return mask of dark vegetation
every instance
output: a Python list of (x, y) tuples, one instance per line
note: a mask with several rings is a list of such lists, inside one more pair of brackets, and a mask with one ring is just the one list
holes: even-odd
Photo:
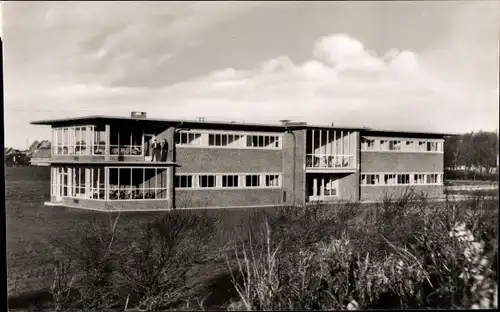
[(475, 180), (498, 181), (498, 160), (499, 142), (498, 133), (492, 132), (479, 131), (446, 138), (444, 148), (445, 179), (452, 180)]
[[(319, 205), (308, 208), (287, 208), (244, 210), (229, 209), (200, 211), (185, 210), (166, 213), (100, 213), (42, 206), (42, 202), (48, 199), (48, 168), (15, 168), (7, 172), (7, 221), (10, 303), (11, 308), (31, 305), (33, 310), (70, 311), (159, 311), (171, 309), (250, 309), (254, 310), (403, 308), (470, 308), (474, 305), (485, 308), (495, 307), (496, 299), (498, 244), (498, 196), (493, 199), (478, 195), (463, 201), (431, 202), (408, 193), (400, 198), (386, 198), (383, 203), (366, 205), (349, 203), (334, 205)], [(38, 294), (28, 294), (29, 290), (38, 290)]]

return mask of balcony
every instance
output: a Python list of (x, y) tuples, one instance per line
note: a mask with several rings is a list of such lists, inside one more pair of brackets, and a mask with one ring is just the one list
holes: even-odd
[(306, 169), (311, 169), (312, 171), (339, 170), (355, 170), (356, 166), (354, 159), (354, 155), (343, 155), (321, 154), (306, 154)]

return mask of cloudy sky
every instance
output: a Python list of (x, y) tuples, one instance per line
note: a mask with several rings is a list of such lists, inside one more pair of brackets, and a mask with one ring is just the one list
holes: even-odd
[(4, 2), (2, 8), (5, 96), (5, 145), (24, 149), (28, 140), (51, 138), (47, 127), (27, 125), (33, 120), (98, 114), (128, 116), (131, 111), (146, 111), (149, 117), (190, 119), (203, 116), (210, 120), (275, 122), (282, 118), (317, 124), (328, 124), (425, 131), (462, 132), (472, 130), (495, 130), (498, 126), (498, 75), (499, 1), (473, 1), (289, 2), (15, 2)]

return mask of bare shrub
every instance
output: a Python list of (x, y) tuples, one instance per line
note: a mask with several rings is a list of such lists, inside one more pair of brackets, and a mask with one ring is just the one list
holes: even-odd
[(116, 292), (113, 277), (113, 265), (115, 253), (113, 249), (118, 232), (117, 227), (120, 215), (113, 219), (109, 218), (109, 225), (93, 217), (91, 222), (84, 224), (72, 243), (61, 243), (60, 252), (54, 256), (55, 265), (53, 282), (51, 290), (56, 311), (69, 311), (75, 309), (83, 311), (107, 311), (116, 305), (120, 299)]
[[(497, 227), (492, 224), (498, 221), (498, 211), (492, 208), (491, 198), (475, 202), (431, 202), (424, 196), (410, 191), (401, 198), (389, 198), (381, 205), (371, 207), (371, 211), (359, 212), (360, 207), (341, 205), (337, 209), (320, 205), (310, 208), (291, 210), (284, 208), (271, 218), (265, 241), (267, 251), (256, 245), (247, 244), (237, 249), (236, 254), (240, 279), (233, 275), (233, 282), (241, 301), (231, 304), (230, 309), (265, 310), (326, 309), (401, 308), (447, 308), (494, 307), (497, 291), (493, 284), (497, 279), (496, 260), (498, 255), (496, 244)], [(467, 225), (474, 237), (484, 237), (482, 243), (476, 242), (469, 246), (461, 245), (448, 234), (459, 221)], [(316, 224), (334, 226), (342, 219), (341, 231), (329, 230), (329, 236), (317, 229)], [(277, 239), (271, 240), (271, 231)]]
[(140, 231), (130, 243), (128, 255), (122, 258), (119, 267), (121, 289), (136, 300), (140, 309), (150, 311), (158, 311), (162, 309), (170, 308), (185, 298), (189, 290), (186, 284), (186, 275), (193, 265), (204, 260), (209, 253), (207, 249), (208, 242), (212, 241), (215, 231), (215, 225), (212, 219), (206, 214), (187, 211), (182, 211), (178, 213), (167, 213), (156, 221), (148, 223), (141, 227)]

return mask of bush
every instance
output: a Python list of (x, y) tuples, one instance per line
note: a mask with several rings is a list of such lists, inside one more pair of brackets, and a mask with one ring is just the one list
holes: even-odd
[(116, 218), (106, 222), (96, 218), (81, 228), (70, 244), (59, 244), (54, 256), (54, 278), (52, 293), (55, 311), (99, 311), (124, 310), (132, 307), (146, 311), (177, 309), (182, 304), (205, 296), (186, 280), (193, 267), (214, 264), (223, 257), (238, 298), (228, 309), (276, 310), (314, 309), (447, 308), (495, 307), (497, 271), (498, 198), (473, 197), (468, 200), (453, 202), (433, 202), (411, 191), (398, 198), (386, 197), (382, 203), (368, 206), (354, 203), (342, 203), (299, 208), (281, 207), (273, 210), (221, 211), (185, 211), (169, 212), (154, 220), (125, 224)]
[[(326, 309), (425, 308), (453, 308), (492, 307), (497, 291), (492, 282), (497, 280), (496, 259), (498, 254), (496, 244), (498, 212), (490, 206), (499, 203), (479, 197), (475, 201), (432, 203), (417, 194), (407, 194), (400, 198), (388, 198), (381, 204), (363, 212), (360, 205), (340, 205), (337, 210), (320, 206), (295, 210), (283, 209), (270, 219), (264, 243), (242, 244), (235, 249), (238, 275), (233, 275), (233, 284), (239, 295), (239, 301), (231, 304), (229, 309), (264, 310)], [(482, 243), (460, 244), (449, 233), (462, 223), (470, 229), (469, 237), (482, 237)], [(336, 225), (341, 231), (320, 231), (320, 227), (330, 229)], [(468, 272), (475, 272), (475, 278), (466, 278)], [(228, 266), (233, 270), (233, 266), (228, 262)]]
[(447, 180), (469, 180), (492, 181), (498, 181), (499, 179), (499, 173), (497, 172), (490, 173), (478, 172), (470, 170), (445, 170), (444, 173), (444, 179)]
[(110, 228), (103, 223), (95, 219), (82, 228), (79, 241), (68, 244), (62, 244), (62, 248), (55, 256), (55, 275), (52, 290), (55, 311), (68, 311), (76, 309), (87, 311), (105, 311), (119, 307), (137, 305), (141, 310), (156, 311), (174, 306), (189, 295), (189, 290), (186, 284), (186, 275), (193, 265), (202, 261), (210, 254), (206, 248), (214, 236), (217, 221), (205, 214), (198, 214), (191, 212), (181, 213), (171, 212), (151, 222), (146, 222), (135, 227), (123, 227), (118, 231), (118, 216)]

